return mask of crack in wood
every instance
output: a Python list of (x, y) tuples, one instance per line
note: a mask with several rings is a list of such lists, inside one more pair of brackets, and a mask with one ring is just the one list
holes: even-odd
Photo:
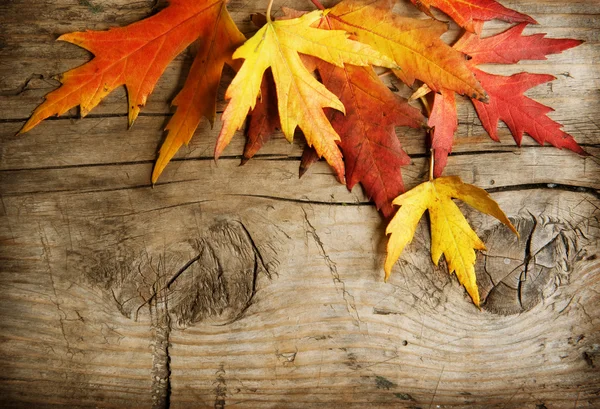
[[(39, 80), (43, 80), (44, 78), (43, 74), (38, 74), (34, 73), (29, 76), (21, 85), (12, 90), (8, 90), (0, 91), (0, 97), (13, 97), (18, 96), (27, 90), (29, 85), (31, 81), (36, 79)], [(22, 123), (22, 120), (18, 121)]]
[(356, 326), (361, 330), (361, 320), (355, 304), (354, 296), (347, 291), (345, 282), (341, 278), (337, 269), (336, 263), (330, 258), (325, 249), (324, 244), (317, 232), (316, 229), (310, 220), (304, 208), (301, 209), (304, 215), (304, 219), (308, 228), (307, 232), (313, 239), (317, 246), (322, 257), (330, 271), (336, 289), (342, 293), (342, 297), (345, 303), (347, 311)]
[(155, 302), (151, 304), (151, 309), (154, 313), (152, 328), (153, 328), (153, 362), (151, 374), (152, 374), (152, 409), (169, 409), (170, 405), (171, 387), (171, 368), (170, 343), (171, 321), (168, 306), (168, 297), (164, 296), (155, 298)]

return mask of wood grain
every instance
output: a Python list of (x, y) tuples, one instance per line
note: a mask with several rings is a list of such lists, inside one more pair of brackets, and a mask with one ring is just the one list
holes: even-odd
[[(54, 75), (88, 61), (89, 54), (75, 46), (53, 41), (61, 34), (74, 30), (103, 29), (136, 21), (164, 6), (164, 2), (111, 0), (37, 2), (30, 0), (0, 2), (0, 289), (0, 406), (8, 408), (227, 408), (458, 408), (553, 409), (600, 407), (600, 192), (600, 3), (592, 0), (501, 1), (504, 5), (532, 15), (540, 24), (526, 29), (528, 33), (546, 32), (551, 37), (584, 39), (586, 44), (544, 61), (522, 62), (515, 67), (485, 67), (489, 71), (507, 74), (523, 70), (554, 74), (558, 79), (527, 94), (557, 110), (551, 114), (592, 156), (586, 157), (537, 145), (527, 136), (519, 149), (504, 126), (500, 129), (501, 144), (490, 141), (470, 104), (460, 101), (458, 140), (446, 171), (488, 190), (520, 229), (520, 242), (494, 220), (463, 206), (468, 218), (489, 249), (478, 256), (477, 267), (483, 310), (476, 309), (455, 279), (430, 262), (428, 227), (422, 222), (387, 284), (382, 282), (385, 251), (384, 222), (358, 186), (350, 193), (321, 161), (298, 181), (302, 142), (288, 143), (279, 134), (247, 165), (239, 167), (244, 140), (238, 135), (216, 165), (211, 156), (218, 127), (202, 123), (189, 147), (181, 150), (154, 188), (150, 184), (150, 172), (171, 110), (169, 105), (190, 66), (189, 55), (181, 55), (170, 65), (132, 130), (127, 130), (125, 90), (117, 90), (82, 120), (74, 109), (67, 117), (49, 119), (25, 135), (13, 136), (45, 94), (58, 85)], [(427, 178), (427, 155), (421, 131), (398, 128), (398, 134), (413, 162), (402, 171), (407, 188)], [(228, 8), (244, 33), (252, 34), (249, 14), (266, 10), (267, 1), (231, 1)], [(413, 17), (420, 14), (405, 1), (396, 9)], [(278, 4), (309, 10), (311, 2), (289, 1)], [(486, 23), (486, 35), (506, 28), (505, 23)], [(411, 90), (387, 78), (402, 96)], [(459, 29), (451, 25), (445, 40), (455, 39)], [(233, 73), (225, 72), (224, 85)]]

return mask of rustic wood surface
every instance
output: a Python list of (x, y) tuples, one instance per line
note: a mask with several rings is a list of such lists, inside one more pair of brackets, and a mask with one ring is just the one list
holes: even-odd
[[(501, 145), (489, 140), (469, 103), (459, 104), (459, 137), (446, 171), (489, 190), (518, 227), (522, 237), (518, 243), (496, 221), (465, 209), (470, 221), (489, 246), (476, 261), (484, 309), (476, 310), (454, 277), (433, 266), (428, 255), (428, 228), (423, 222), (387, 284), (382, 282), (385, 245), (384, 222), (358, 186), (349, 193), (322, 161), (297, 180), (301, 141), (290, 145), (279, 135), (254, 160), (239, 168), (244, 138), (238, 135), (217, 165), (210, 159), (217, 130), (203, 122), (191, 144), (178, 155), (153, 189), (149, 177), (170, 111), (169, 105), (190, 66), (189, 54), (181, 55), (170, 65), (133, 128), (127, 131), (125, 90), (117, 90), (84, 120), (74, 110), (65, 117), (49, 119), (25, 135), (13, 136), (46, 93), (59, 85), (52, 76), (88, 61), (89, 53), (73, 45), (53, 41), (61, 34), (74, 30), (103, 29), (136, 21), (164, 6), (163, 2), (114, 0), (0, 1), (0, 406), (4, 408), (228, 408), (515, 408), (600, 408), (600, 165), (600, 3), (596, 0), (514, 0), (501, 3), (533, 16), (541, 25), (527, 28), (526, 33), (548, 32), (550, 37), (583, 39), (586, 44), (544, 61), (525, 62), (513, 67), (487, 67), (492, 72), (511, 73), (523, 70), (554, 74), (557, 81), (533, 89), (527, 94), (557, 110), (552, 114), (593, 156), (587, 157), (534, 144), (528, 136), (518, 149), (504, 126), (500, 131)], [(398, 128), (398, 134), (414, 162), (402, 172), (408, 188), (426, 178), (427, 161), (422, 132)], [(267, 1), (231, 1), (229, 9), (244, 33), (251, 35), (250, 13), (265, 11)], [(310, 1), (275, 1), (275, 5), (311, 9)], [(486, 25), (488, 35), (508, 25), (496, 21)], [(420, 16), (406, 1), (397, 10)], [(446, 37), (449, 42), (459, 32), (453, 25)], [(410, 91), (395, 82), (403, 96)]]

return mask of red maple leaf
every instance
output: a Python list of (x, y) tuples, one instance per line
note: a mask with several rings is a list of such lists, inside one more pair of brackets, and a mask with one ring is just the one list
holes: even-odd
[(473, 69), (481, 82), (489, 93), (490, 98), (488, 105), (472, 100), (482, 124), (492, 139), (498, 141), (497, 130), (498, 120), (504, 121), (513, 135), (516, 143), (520, 146), (522, 140), (523, 132), (527, 132), (532, 138), (542, 145), (547, 142), (558, 148), (566, 148), (580, 154), (587, 154), (570, 135), (561, 130), (562, 125), (551, 119), (546, 114), (554, 110), (523, 95), (525, 91), (538, 85), (554, 80), (555, 76), (544, 74), (519, 73), (508, 77), (491, 74), (475, 69)]
[(395, 130), (396, 126), (420, 127), (425, 123), (421, 113), (386, 87), (371, 68), (348, 66), (342, 69), (318, 61), (317, 65), (319, 73), (325, 86), (340, 97), (346, 108), (346, 115), (330, 110), (327, 114), (334, 128), (341, 136), (341, 148), (345, 159), (347, 186), (350, 190), (360, 181), (367, 195), (376, 205), (386, 217), (393, 213), (392, 200), (404, 191), (401, 173), (401, 167), (410, 163), (410, 159), (402, 148)]
[(509, 22), (523, 22), (537, 24), (535, 20), (529, 16), (503, 6), (495, 0), (411, 0), (414, 5), (422, 11), (433, 17), (430, 10), (431, 6), (439, 9), (448, 15), (460, 26), (471, 32), (480, 32), (481, 27), (477, 25), (477, 21), (488, 21), (493, 19), (497, 19)]
[[(460, 38), (453, 47), (469, 55), (471, 66), (485, 63), (508, 64), (514, 64), (522, 60), (547, 60), (546, 55), (560, 53), (570, 48), (580, 45), (583, 41), (571, 39), (557, 39), (545, 38), (546, 34), (542, 33), (525, 36), (521, 35), (528, 24), (524, 23), (514, 26), (503, 32), (494, 36), (482, 38), (477, 35), (467, 33)], [(478, 27), (483, 26), (479, 22)]]
[[(316, 67), (325, 86), (339, 97), (346, 108), (346, 115), (327, 108), (326, 114), (332, 125), (341, 138), (340, 147), (344, 155), (347, 188), (351, 189), (360, 181), (369, 198), (373, 199), (378, 209), (387, 217), (394, 212), (390, 202), (404, 190), (400, 168), (410, 163), (410, 159), (403, 149), (395, 132), (395, 126), (406, 126), (417, 127), (425, 125), (420, 112), (386, 87), (372, 69), (347, 65), (342, 69), (315, 59), (303, 58), (309, 66)], [(250, 158), (264, 145), (278, 125), (278, 119), (273, 87), (264, 81), (261, 101), (256, 106), (249, 122), (247, 134), (248, 138), (244, 152), (244, 162)], [(300, 177), (319, 158), (312, 148), (307, 147), (303, 154), (300, 167)]]
[[(582, 155), (588, 154), (576, 142), (573, 137), (562, 130), (562, 125), (546, 115), (554, 109), (543, 105), (524, 95), (525, 91), (538, 85), (554, 80), (555, 76), (544, 74), (519, 73), (509, 77), (486, 73), (475, 66), (484, 63), (498, 63), (511, 64), (524, 60), (544, 60), (548, 54), (556, 54), (581, 44), (580, 40), (564, 39), (547, 39), (543, 33), (527, 36), (521, 35), (526, 24), (520, 24), (494, 36), (482, 39), (478, 35), (467, 33), (455, 44), (455, 48), (471, 57), (470, 68), (489, 95), (488, 104), (472, 99), (474, 105), (483, 126), (493, 140), (498, 141), (497, 131), (498, 121), (501, 120), (507, 124), (517, 144), (521, 144), (524, 131), (540, 144), (548, 143), (558, 148), (566, 148)], [(446, 124), (440, 127), (439, 116), (430, 118), (429, 126), (437, 126), (439, 130), (433, 133), (432, 146), (436, 147), (435, 157), (437, 161), (434, 172), (435, 177), (440, 176), (447, 161), (447, 156), (452, 147), (453, 135), (450, 124)], [(435, 96), (433, 112), (445, 112), (447, 116), (450, 108), (445, 98)], [(475, 27), (479, 32), (483, 23), (478, 21)]]

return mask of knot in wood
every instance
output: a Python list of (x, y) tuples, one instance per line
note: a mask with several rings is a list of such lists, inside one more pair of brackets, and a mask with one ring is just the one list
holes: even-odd
[(544, 217), (532, 216), (528, 218), (518, 217), (511, 220), (519, 232), (521, 239), (517, 241), (513, 234), (502, 225), (498, 225), (487, 231), (482, 236), (488, 250), (478, 256), (476, 268), (480, 294), (483, 301), (482, 308), (499, 315), (511, 315), (527, 311), (554, 293), (560, 285), (568, 283), (570, 272), (577, 255), (579, 245), (577, 231), (566, 222)]
[(88, 282), (105, 290), (117, 304), (120, 312), (127, 317), (136, 320), (147, 311), (154, 320), (166, 314), (170, 316), (170, 322), (179, 326), (186, 326), (202, 321), (208, 321), (212, 324), (221, 325), (235, 320), (249, 306), (254, 293), (257, 276), (262, 272), (270, 276), (268, 269), (263, 262), (260, 252), (246, 227), (240, 221), (226, 220), (213, 225), (201, 238), (188, 238), (165, 249), (154, 249), (150, 246), (134, 242), (99, 252), (81, 252), (78, 257), (83, 265)]

